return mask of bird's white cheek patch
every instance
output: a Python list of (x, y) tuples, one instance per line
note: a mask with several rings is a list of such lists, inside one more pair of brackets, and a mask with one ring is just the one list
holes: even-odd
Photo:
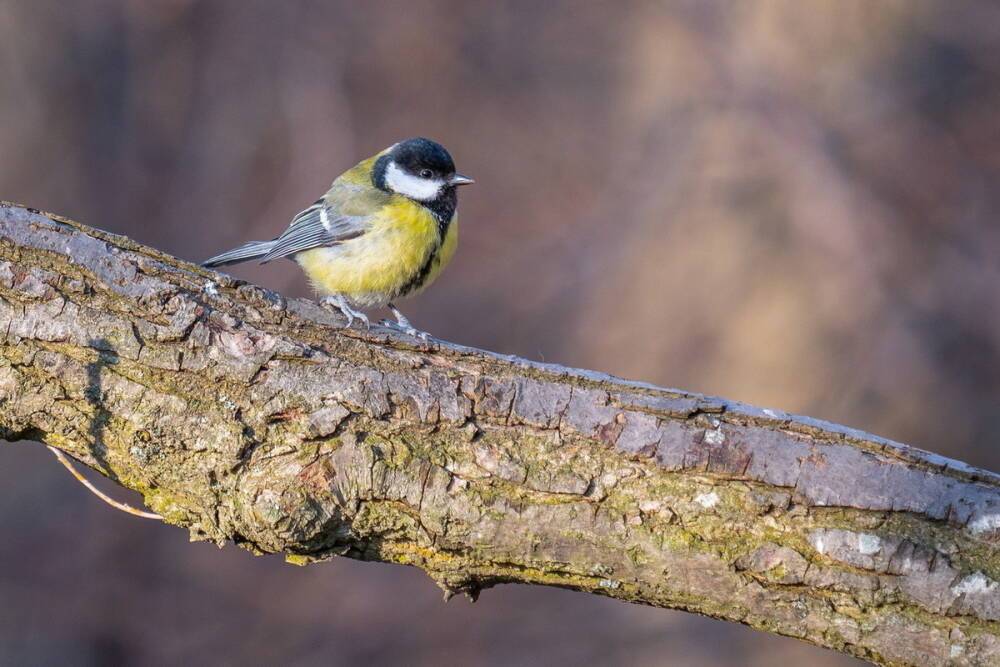
[(413, 199), (424, 201), (434, 199), (444, 185), (443, 181), (420, 178), (407, 173), (401, 169), (394, 162), (389, 164), (386, 170), (386, 183), (392, 191)]

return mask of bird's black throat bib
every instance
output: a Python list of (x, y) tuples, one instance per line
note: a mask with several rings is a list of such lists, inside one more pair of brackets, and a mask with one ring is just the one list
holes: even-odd
[(419, 202), (434, 215), (437, 225), (440, 242), (442, 242), (455, 215), (457, 208), (457, 195), (456, 188), (454, 186), (445, 188), (437, 198), (429, 202)]

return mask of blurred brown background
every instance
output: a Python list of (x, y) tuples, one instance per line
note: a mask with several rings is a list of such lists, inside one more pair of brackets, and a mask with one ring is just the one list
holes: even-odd
[[(462, 192), (462, 242), (456, 261), (432, 290), (403, 308), (416, 325), (444, 338), (537, 359), (592, 368), (838, 421), (993, 469), (1000, 466), (1000, 75), (1000, 4), (871, 0), (522, 2), (472, 1), (326, 2), (1, 0), (0, 16), (0, 197), (57, 212), (195, 260), (250, 239), (271, 238), (345, 168), (400, 138), (421, 134), (440, 140), (479, 184)], [(833, 653), (706, 619), (565, 592), (509, 587), (487, 591), (479, 603), (442, 602), (435, 586), (416, 570), (343, 561), (303, 569), (187, 541), (183, 531), (128, 517), (99, 504), (36, 445), (0, 447), (0, 657), (4, 664), (253, 664), (688, 665), (857, 664)], [(292, 263), (233, 269), (235, 274), (290, 295), (308, 295)]]

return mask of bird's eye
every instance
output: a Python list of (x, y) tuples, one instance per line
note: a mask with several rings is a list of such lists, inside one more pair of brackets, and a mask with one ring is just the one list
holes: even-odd
[(423, 178), (428, 179), (432, 177), (433, 173), (430, 169), (423, 169), (419, 172), (419, 176)]

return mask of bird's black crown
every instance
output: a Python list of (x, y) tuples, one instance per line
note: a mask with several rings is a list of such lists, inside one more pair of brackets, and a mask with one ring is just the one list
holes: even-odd
[(418, 137), (399, 142), (390, 152), (388, 157), (407, 172), (415, 175), (426, 169), (431, 169), (434, 178), (445, 178), (455, 174), (455, 166), (452, 158), (446, 149), (436, 142), (422, 137)]

